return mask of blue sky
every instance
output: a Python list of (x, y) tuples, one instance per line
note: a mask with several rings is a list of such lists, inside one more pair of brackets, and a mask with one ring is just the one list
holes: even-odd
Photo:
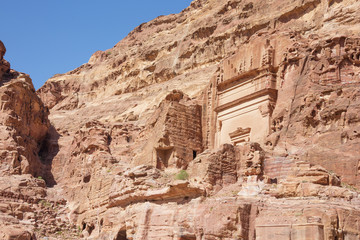
[(36, 89), (42, 86), (48, 78), (57, 73), (65, 73), (87, 62), (94, 51), (108, 49), (112, 47), (129, 33), (133, 29), (140, 24), (151, 20), (160, 15), (166, 15), (179, 12), (191, 4), (191, 0), (72, 0), (9, 0), (1, 2), (1, 14), (2, 20), (0, 38), (4, 43), (7, 49), (5, 59), (9, 61), (12, 69), (30, 74)]

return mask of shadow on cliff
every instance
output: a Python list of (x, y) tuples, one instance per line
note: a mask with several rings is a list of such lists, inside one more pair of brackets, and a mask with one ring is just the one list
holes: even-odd
[(0, 80), (0, 87), (2, 87), (7, 83), (9, 82), (17, 76), (14, 76), (14, 74), (6, 73), (5, 73), (1, 79), (0, 77), (1, 82)]
[(16, 79), (20, 76), (20, 72), (18, 72), (14, 70), (9, 70), (8, 72), (4, 73), (4, 74), (0, 80), (1, 80), (0, 83), (0, 87), (3, 87), (4, 86), (13, 80)]
[(43, 177), (48, 187), (52, 187), (57, 184), (54, 177), (52, 173), (52, 165), (54, 157), (56, 156), (59, 151), (59, 147), (58, 142), (60, 135), (53, 126), (50, 126), (50, 127), (47, 134), (42, 146), (39, 152), (39, 156), (43, 165), (44, 169), (43, 170)]

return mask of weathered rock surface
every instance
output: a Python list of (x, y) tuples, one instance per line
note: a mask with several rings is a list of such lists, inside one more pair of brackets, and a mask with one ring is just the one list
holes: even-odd
[(1, 81), (0, 92), (1, 97), (0, 104), (1, 108), (0, 117), (1, 137), (0, 144), (1, 158), (0, 175), (9, 174), (31, 174), (34, 176), (41, 176), (43, 169), (41, 161), (38, 155), (42, 142), (45, 137), (50, 124), (48, 118), (48, 111), (36, 94), (30, 78), (28, 75), (11, 70), (7, 61), (3, 59), (6, 50), (2, 42), (0, 42), (0, 77)]
[[(4, 59), (5, 47), (0, 43), (3, 110), (0, 117), (4, 129), (0, 143), (3, 151), (2, 174), (23, 174), (0, 178), (0, 190), (5, 203), (1, 205), (1, 224), (6, 225), (0, 232), (5, 239), (15, 236), (27, 239), (50, 236), (59, 239), (147, 239), (218, 240), (222, 239), (277, 240), (351, 240), (360, 238), (359, 156), (360, 106), (360, 2), (353, 0), (283, 0), (261, 1), (235, 0), (230, 1), (197, 0), (179, 14), (159, 17), (138, 27), (111, 49), (94, 53), (89, 62), (68, 73), (55, 75), (37, 93), (46, 108), (36, 96), (29, 77), (13, 71)], [(44, 181), (31, 176), (42, 176)]]
[(3, 58), (6, 52), (6, 49), (2, 41), (0, 41), (0, 78), (1, 80), (2, 76), (10, 70), (10, 64)]
[(50, 127), (50, 123), (48, 119), (48, 110), (36, 94), (29, 75), (10, 69), (10, 64), (3, 58), (6, 49), (0, 40), (0, 104), (1, 108), (0, 117), (0, 126), (1, 130), (0, 141), (1, 162), (0, 169), (0, 239), (34, 240), (38, 236), (58, 233), (65, 230), (70, 232), (70, 236), (77, 236), (77, 230), (69, 222), (66, 216), (68, 211), (65, 205), (66, 201), (60, 197), (53, 197), (47, 188), (43, 176), (51, 179), (52, 175), (50, 170), (51, 166), (42, 159), (40, 153), (46, 136)]
[(79, 231), (76, 226), (69, 223), (67, 216), (69, 212), (66, 206), (66, 200), (58, 196), (54, 196), (53, 191), (46, 189), (45, 180), (35, 178), (28, 174), (0, 177), (0, 220), (1, 228), (0, 233), (1, 239), (21, 239), (32, 240), (37, 239), (36, 236), (45, 236), (68, 237), (68, 239), (75, 239), (79, 235)]

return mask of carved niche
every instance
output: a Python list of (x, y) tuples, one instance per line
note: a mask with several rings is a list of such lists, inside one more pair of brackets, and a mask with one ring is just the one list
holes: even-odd
[(233, 132), (229, 133), (230, 138), (233, 145), (236, 146), (240, 144), (245, 142), (249, 142), (250, 140), (250, 136), (251, 128), (246, 128), (244, 129), (240, 127), (238, 129)]

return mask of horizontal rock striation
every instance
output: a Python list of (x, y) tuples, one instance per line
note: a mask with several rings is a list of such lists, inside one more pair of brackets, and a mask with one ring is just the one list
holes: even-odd
[[(0, 184), (2, 223), (10, 219), (0, 236), (22, 236), (26, 239), (51, 235), (56, 239), (143, 239), (214, 240), (227, 239), (270, 240), (351, 240), (360, 238), (359, 156), (360, 106), (359, 92), (360, 76), (359, 0), (283, 0), (261, 1), (239, 0), (195, 0), (182, 13), (159, 17), (134, 29), (129, 35), (110, 49), (93, 53), (89, 62), (70, 72), (56, 75), (35, 93), (29, 76), (13, 71), (4, 59), (5, 47), (0, 43), (0, 64), (3, 135), (0, 142), (3, 159), (1, 169), (3, 175), (22, 174), (2, 178), (16, 179), (15, 188)], [(11, 232), (9, 225), (21, 230)], [(43, 180), (33, 178), (41, 175)]]

